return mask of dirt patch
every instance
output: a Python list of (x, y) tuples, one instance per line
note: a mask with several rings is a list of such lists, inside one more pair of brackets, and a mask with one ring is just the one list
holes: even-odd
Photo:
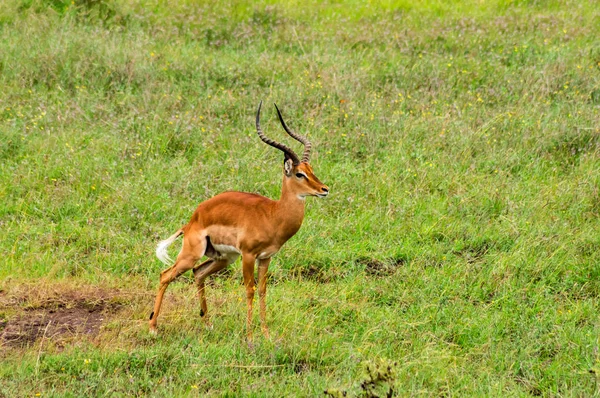
[(309, 371), (311, 367), (310, 366), (309, 362), (302, 360), (298, 360), (293, 366), (294, 373), (299, 374), (305, 373)]
[(467, 263), (472, 264), (479, 262), (481, 262), (490, 250), (494, 250), (498, 245), (498, 243), (488, 239), (483, 239), (481, 240), (467, 242), (461, 247), (454, 249), (453, 253), (464, 258)]
[(101, 309), (95, 309), (89, 310), (85, 308), (65, 308), (63, 309), (53, 310), (46, 312), (29, 312), (10, 321), (5, 321), (5, 325), (1, 333), (0, 338), (2, 345), (9, 347), (26, 347), (32, 344), (39, 338), (44, 338), (54, 340), (58, 337), (62, 338), (80, 335), (97, 335), (104, 318)]
[(326, 272), (329, 271), (325, 268), (317, 265), (312, 264), (305, 267), (299, 268), (296, 272), (304, 279), (321, 283), (328, 283), (333, 281), (337, 279), (336, 275)]
[(406, 263), (406, 259), (402, 257), (392, 258), (382, 261), (375, 259), (364, 257), (356, 259), (356, 263), (365, 267), (365, 274), (372, 276), (389, 276), (394, 274), (398, 268)]
[(0, 347), (15, 348), (25, 348), (30, 346), (40, 339), (52, 340), (57, 346), (62, 346), (68, 340), (84, 336), (92, 337), (98, 334), (104, 321), (112, 314), (118, 311), (122, 304), (114, 293), (98, 289), (87, 289), (64, 291), (60, 289), (47, 290), (26, 288), (9, 295), (5, 295), (0, 302), (0, 309), (7, 310), (15, 314), (9, 317), (0, 318)]

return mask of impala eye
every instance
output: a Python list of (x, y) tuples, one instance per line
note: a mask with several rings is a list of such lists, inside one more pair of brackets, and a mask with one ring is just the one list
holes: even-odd
[(299, 178), (306, 178), (306, 175), (302, 173), (296, 173), (296, 177)]

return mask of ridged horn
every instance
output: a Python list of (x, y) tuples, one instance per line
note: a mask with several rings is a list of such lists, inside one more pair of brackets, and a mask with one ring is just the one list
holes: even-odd
[(265, 136), (260, 127), (260, 113), (262, 104), (262, 100), (259, 105), (256, 117), (256, 127), (259, 138), (265, 143), (282, 151), (290, 158), (291, 158), (294, 165), (301, 163), (298, 157), (292, 149), (285, 145), (277, 142)]
[(302, 162), (309, 162), (310, 154), (312, 146), (309, 140), (305, 137), (295, 133), (289, 129), (282, 117), (281, 113), (279, 109), (276, 104), (274, 104), (278, 114), (279, 119), (285, 131), (293, 138), (300, 142), (304, 145), (304, 151), (302, 159)]

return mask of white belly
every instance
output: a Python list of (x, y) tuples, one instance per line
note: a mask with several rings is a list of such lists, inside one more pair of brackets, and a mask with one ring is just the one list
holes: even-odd
[(277, 253), (277, 251), (273, 251), (271, 252), (264, 252), (260, 253), (257, 257), (257, 259), (266, 259), (271, 257)]
[(240, 255), (241, 253), (235, 246), (216, 244), (211, 244), (218, 253), (216, 259), (227, 259), (229, 263), (234, 262)]

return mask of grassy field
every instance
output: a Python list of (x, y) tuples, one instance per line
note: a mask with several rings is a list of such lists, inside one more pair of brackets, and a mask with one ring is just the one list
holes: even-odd
[[(287, 1), (237, 1), (216, 4), (186, 0), (6, 0), (0, 4), (0, 396), (111, 396), (140, 395), (287, 396), (348, 395), (382, 396), (391, 389), (397, 396), (600, 396), (600, 4), (595, 1)], [(270, 269), (268, 315), (272, 340), (261, 337), (256, 313), (254, 350), (244, 344), (245, 295), (239, 262), (211, 280), (207, 294), (215, 328), (204, 328), (191, 274), (182, 277), (168, 289), (157, 339), (148, 334), (147, 323), (163, 266), (154, 256), (155, 245), (186, 223), (198, 203), (224, 190), (241, 190), (279, 197), (283, 155), (259, 141), (252, 122), (259, 100), (265, 101), (262, 126), (267, 135), (295, 146), (280, 127), (271, 104), (277, 102), (292, 127), (310, 137), (314, 145), (312, 163), (318, 177), (332, 189), (327, 200), (308, 200), (304, 225), (275, 258)]]

